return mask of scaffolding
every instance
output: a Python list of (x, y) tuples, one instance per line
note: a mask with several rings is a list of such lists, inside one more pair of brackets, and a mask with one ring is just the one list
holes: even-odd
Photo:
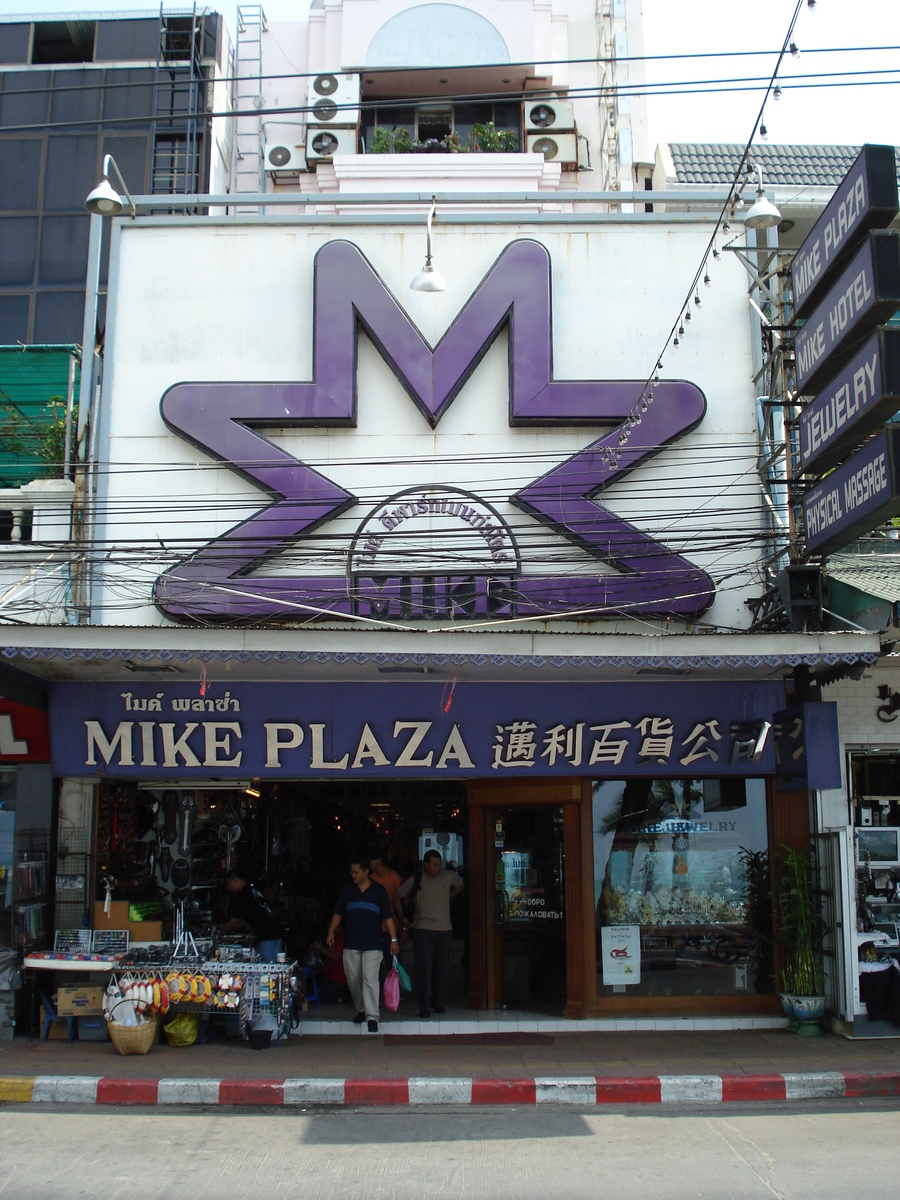
[[(261, 5), (239, 5), (237, 11), (237, 29), (233, 100), (234, 114), (234, 161), (232, 175), (233, 185), (232, 189), (235, 194), (255, 195), (265, 192), (264, 156), (262, 114), (262, 36), (266, 29), (266, 18)], [(257, 206), (235, 205), (234, 212), (255, 214), (261, 211)]]
[(778, 632), (789, 628), (799, 618), (812, 619), (820, 615), (819, 567), (800, 565), (803, 558), (802, 481), (799, 477), (798, 403), (795, 390), (793, 308), (789, 284), (792, 253), (778, 248), (777, 229), (756, 232), (748, 228), (746, 246), (729, 246), (743, 264), (749, 276), (748, 299), (755, 319), (754, 360), (758, 446), (757, 467), (764, 508), (767, 550), (762, 557), (761, 595), (746, 602), (752, 613), (752, 632)]
[(204, 139), (205, 82), (201, 62), (203, 46), (203, 19), (194, 5), (190, 16), (166, 16), (160, 4), (158, 48), (154, 84), (152, 145), (151, 193), (155, 195), (196, 194), (202, 190), (201, 144)]

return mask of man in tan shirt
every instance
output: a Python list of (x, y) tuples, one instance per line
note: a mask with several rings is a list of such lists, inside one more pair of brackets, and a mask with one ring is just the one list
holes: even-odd
[(433, 1013), (444, 1014), (443, 993), (449, 965), (452, 942), (452, 925), (450, 915), (450, 903), (463, 890), (464, 884), (462, 878), (451, 870), (443, 868), (440, 852), (432, 849), (426, 852), (421, 873), (411, 877), (402, 884), (397, 893), (400, 900), (407, 900), (414, 891), (418, 879), (418, 887), (415, 891), (415, 912), (412, 921), (404, 920), (405, 927), (412, 924), (417, 992), (421, 1017), (426, 1018)]

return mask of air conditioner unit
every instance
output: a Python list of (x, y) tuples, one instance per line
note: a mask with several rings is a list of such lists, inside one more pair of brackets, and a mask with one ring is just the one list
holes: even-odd
[(307, 135), (306, 158), (307, 164), (311, 164), (325, 160), (329, 160), (337, 154), (355, 154), (357, 150), (357, 134), (355, 129), (329, 128), (321, 129), (314, 127), (309, 127)]
[(279, 143), (265, 146), (264, 156), (266, 172), (274, 175), (283, 174), (295, 174), (306, 169), (305, 147), (301, 145), (294, 145)]
[(311, 78), (309, 85), (307, 121), (312, 125), (327, 125), (341, 127), (355, 127), (359, 124), (360, 84), (359, 76), (355, 74), (323, 74)]
[(528, 134), (527, 141), (527, 149), (529, 153), (538, 153), (543, 155), (546, 161), (558, 163), (562, 165), (577, 165), (577, 137), (574, 132), (568, 133), (538, 134)]
[(526, 103), (526, 128), (528, 132), (571, 130), (575, 129), (574, 108), (572, 103), (552, 98), (551, 99)]

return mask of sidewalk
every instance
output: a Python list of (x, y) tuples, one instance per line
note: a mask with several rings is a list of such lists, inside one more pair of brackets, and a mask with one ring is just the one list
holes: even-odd
[(259, 1053), (240, 1042), (218, 1041), (182, 1049), (155, 1044), (146, 1056), (120, 1056), (111, 1043), (30, 1042), (26, 1037), (0, 1043), (0, 1101), (108, 1104), (383, 1104), (610, 1103), (725, 1102), (900, 1094), (900, 1039), (851, 1041), (831, 1034), (804, 1039), (780, 1029), (557, 1033), (499, 1032), (476, 1034), (371, 1035), (349, 1026), (346, 1034), (325, 1037), (293, 1036)]

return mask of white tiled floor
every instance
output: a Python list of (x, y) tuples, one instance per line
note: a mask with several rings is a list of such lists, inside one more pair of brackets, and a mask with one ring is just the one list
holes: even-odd
[[(552, 1016), (497, 1010), (478, 1012), (465, 1009), (453, 1009), (443, 1016), (420, 1019), (412, 1008), (407, 1012), (402, 1009), (397, 1013), (381, 1012), (380, 1033), (394, 1035), (435, 1035), (509, 1032), (526, 1033), (564, 1033), (757, 1029), (778, 1029), (787, 1027), (786, 1017), (626, 1018), (590, 1018), (578, 1021)], [(298, 1033), (308, 1036), (367, 1034), (366, 1025), (356, 1026), (351, 1023), (349, 1009), (346, 1016), (341, 1009), (327, 1008), (320, 1011), (313, 1007), (303, 1020)]]

